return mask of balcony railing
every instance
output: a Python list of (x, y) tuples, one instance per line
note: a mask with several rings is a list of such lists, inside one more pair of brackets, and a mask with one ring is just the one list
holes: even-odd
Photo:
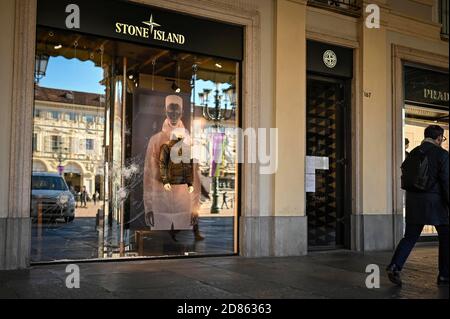
[(440, 0), (439, 3), (439, 8), (440, 22), (442, 25), (442, 29), (441, 33), (443, 37), (448, 39), (449, 37), (449, 1), (447, 0)]
[(308, 0), (309, 5), (326, 9), (342, 13), (343, 14), (359, 17), (361, 14), (361, 0)]

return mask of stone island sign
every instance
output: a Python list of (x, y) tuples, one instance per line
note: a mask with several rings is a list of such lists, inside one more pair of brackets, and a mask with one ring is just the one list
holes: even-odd
[(244, 31), (243, 27), (202, 18), (154, 7), (121, 0), (38, 0), (38, 9), (37, 24), (42, 27), (65, 30), (140, 44), (170, 49), (176, 49), (188, 52), (241, 61), (243, 60), (243, 51)]
[(153, 15), (151, 15), (149, 21), (144, 21), (141, 23), (147, 26), (138, 26), (117, 22), (116, 25), (116, 33), (148, 39), (152, 39), (156, 41), (160, 41), (164, 42), (175, 43), (181, 45), (185, 44), (186, 40), (185, 35), (163, 31), (158, 28), (162, 26), (153, 20)]

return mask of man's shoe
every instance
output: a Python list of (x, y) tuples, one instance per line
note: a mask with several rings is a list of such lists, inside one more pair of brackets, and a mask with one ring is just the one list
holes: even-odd
[(449, 277), (445, 277), (439, 276), (437, 282), (438, 286), (448, 286), (449, 284)]
[(401, 271), (399, 271), (396, 265), (391, 265), (386, 269), (388, 276), (389, 280), (394, 284), (400, 287), (402, 286)]

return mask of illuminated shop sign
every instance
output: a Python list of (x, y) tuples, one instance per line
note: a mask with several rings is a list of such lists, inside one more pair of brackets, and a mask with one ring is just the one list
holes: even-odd
[(146, 39), (152, 39), (156, 41), (175, 43), (181, 45), (185, 44), (186, 39), (184, 35), (165, 31), (158, 29), (161, 25), (157, 23), (153, 20), (153, 16), (152, 14), (149, 21), (144, 21), (141, 23), (146, 25), (146, 27), (142, 26), (129, 25), (124, 23), (116, 22), (116, 33), (121, 34), (132, 36), (139, 37)]
[(147, 45), (179, 50), (241, 61), (243, 60), (243, 27), (210, 20), (153, 7), (120, 0), (38, 0), (38, 9), (37, 24), (40, 26), (77, 32)]
[(449, 92), (449, 86), (448, 73), (431, 70), (422, 69), (410, 66), (405, 66), (404, 70), (405, 88), (405, 99), (407, 103), (435, 107), (448, 110), (450, 97)]

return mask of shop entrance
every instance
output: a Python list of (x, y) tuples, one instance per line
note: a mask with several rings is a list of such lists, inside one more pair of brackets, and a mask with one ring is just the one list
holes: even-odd
[[(403, 132), (404, 140), (402, 161), (404, 161), (410, 152), (420, 145), (424, 139), (424, 132), (427, 127), (431, 125), (440, 125), (445, 131), (444, 136), (449, 137), (449, 114), (448, 71), (438, 69), (428, 66), (409, 63), (405, 63), (404, 68), (405, 89), (404, 93), (403, 122)], [(437, 232), (434, 226), (425, 226), (422, 236), (422, 241), (437, 240)], [(445, 150), (449, 151), (449, 144), (446, 140), (442, 146)], [(403, 213), (406, 217), (405, 202), (403, 204)]]
[(65, 173), (64, 176), (67, 184), (69, 188), (76, 192), (80, 192), (81, 190), (81, 175), (79, 174), (69, 173)]
[(349, 175), (350, 171), (350, 121), (350, 102), (348, 98), (350, 87), (347, 81), (326, 77), (309, 75), (308, 79), (307, 102), (307, 155), (309, 159), (319, 160), (323, 165), (315, 166), (315, 176), (309, 176), (309, 184), (313, 183), (310, 178), (315, 178), (315, 187), (308, 186), (307, 193), (308, 239), (310, 249), (349, 248), (350, 236), (350, 196), (351, 192)]

